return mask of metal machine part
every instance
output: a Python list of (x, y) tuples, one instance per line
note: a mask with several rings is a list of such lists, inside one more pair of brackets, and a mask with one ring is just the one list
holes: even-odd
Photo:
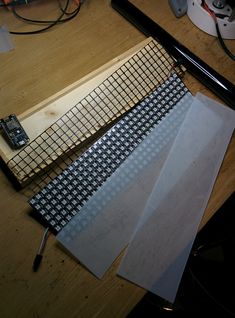
[(219, 9), (223, 9), (225, 7), (226, 3), (226, 1), (224, 0), (214, 0), (213, 2), (213, 6)]
[[(226, 1), (219, 1), (207, 0), (205, 1), (210, 10), (211, 10), (216, 14), (217, 18), (218, 24), (222, 38), (227, 39), (235, 39), (235, 20), (230, 18), (234, 14), (233, 10), (230, 5), (228, 5)], [(188, 7), (187, 14), (191, 21), (199, 28), (210, 35), (217, 36), (217, 33), (215, 23), (213, 19), (203, 7), (201, 4), (202, 0), (188, 0)]]

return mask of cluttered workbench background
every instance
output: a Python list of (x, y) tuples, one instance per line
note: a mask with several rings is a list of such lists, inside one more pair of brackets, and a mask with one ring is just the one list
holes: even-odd
[[(124, 317), (144, 295), (144, 290), (116, 276), (117, 261), (101, 281), (96, 278), (61, 249), (53, 235), (50, 236), (42, 265), (37, 273), (32, 272), (32, 265), (42, 231), (42, 226), (30, 216), (30, 208), (24, 195), (16, 191), (1, 170), (0, 175), (0, 207), (1, 213), (0, 244), (1, 248), (0, 281), (0, 313), (2, 317), (64, 317), (65, 313), (69, 317)], [(136, 29), (111, 8), (109, 1), (99, 0), (86, 0), (76, 18), (63, 24), (58, 25), (44, 33), (32, 35), (12, 35), (14, 49), (7, 53), (0, 54), (0, 118), (12, 113), (19, 115), (119, 55), (144, 39), (144, 35)], [(219, 47), (216, 38), (207, 35), (193, 26), (187, 17), (176, 19), (168, 6), (168, 1), (136, 1), (134, 3), (175, 37), (207, 63), (233, 83), (235, 83), (235, 72), (234, 62), (229, 59)], [(231, 142), (203, 219), (202, 226), (213, 215), (234, 190), (235, 173), (234, 152), (235, 144), (234, 137)], [(29, 9), (21, 7), (20, 13), (25, 16), (31, 15), (34, 19), (53, 19), (58, 10), (55, 1), (36, 1)], [(9, 30), (26, 31), (33, 26), (23, 24), (12, 16), (11, 12), (0, 9), (0, 23), (7, 25)], [(193, 94), (199, 91), (211, 97), (217, 98), (190, 75), (186, 73), (185, 82)], [(232, 40), (227, 44), (232, 48)]]

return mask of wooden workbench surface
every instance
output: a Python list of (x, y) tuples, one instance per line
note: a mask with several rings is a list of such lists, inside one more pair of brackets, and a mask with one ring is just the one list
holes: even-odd
[[(36, 274), (32, 270), (32, 263), (44, 228), (29, 215), (30, 208), (24, 195), (15, 191), (5, 175), (0, 171), (0, 251), (1, 255), (0, 270), (0, 316), (5, 318), (74, 317), (124, 317), (144, 295), (144, 290), (114, 275), (119, 262), (118, 259), (101, 281), (96, 278), (61, 249), (52, 234), (49, 238), (41, 268)], [(86, 0), (79, 14), (74, 20), (58, 26), (43, 34), (23, 36), (11, 36), (15, 49), (7, 53), (0, 53), (0, 118), (12, 113), (20, 114), (84, 76), (143, 40), (144, 36), (110, 7), (109, 0)], [(195, 28), (186, 16), (181, 19), (176, 19), (169, 9), (167, 0), (161, 1), (151, 0), (147, 1), (138, 0), (132, 1), (175, 37), (228, 79), (235, 84), (235, 64), (224, 53), (214, 38)], [(231, 142), (203, 219), (202, 226), (210, 218), (234, 190), (235, 180), (235, 168), (234, 155), (235, 143), (234, 138)], [(36, 1), (30, 10), (23, 9), (20, 11), (23, 15), (35, 18), (48, 19), (52, 18), (57, 14), (56, 1)], [(0, 8), (0, 24), (5, 24), (11, 30), (21, 31), (32, 29), (32, 25), (26, 26), (21, 22), (12, 17), (12, 13)], [(199, 91), (210, 96), (214, 96), (187, 73), (185, 81), (193, 93)], [(228, 46), (232, 49), (233, 41), (227, 41)]]

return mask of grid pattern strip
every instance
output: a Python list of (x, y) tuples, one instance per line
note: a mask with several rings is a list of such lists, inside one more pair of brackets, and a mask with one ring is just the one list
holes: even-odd
[(55, 232), (59, 232), (80, 210), (89, 199), (106, 180), (124, 161), (150, 132), (153, 127), (155, 127), (188, 91), (181, 80), (174, 74), (146, 98), (139, 103), (110, 129), (93, 145), (73, 163), (51, 182), (30, 200), (30, 204), (48, 223)]
[[(142, 179), (142, 172), (150, 165), (157, 162), (168, 145), (172, 143), (178, 132), (180, 127), (191, 104), (193, 98), (191, 94), (187, 93), (161, 121), (154, 127), (150, 128), (149, 133), (132, 153), (125, 161), (102, 185), (65, 227), (60, 232), (59, 237), (68, 243), (72, 241), (78, 233), (83, 231), (90, 223), (95, 221), (95, 217), (107, 209), (116, 211), (116, 204), (112, 205), (112, 202), (122, 202), (121, 200), (122, 194), (127, 192), (134, 184), (138, 183), (138, 178)], [(131, 200), (135, 200), (135, 198), (131, 196)]]
[(169, 76), (173, 68), (174, 61), (165, 51), (160, 45), (152, 41), (133, 56), (87, 96), (81, 100), (44, 132), (30, 143), (21, 151), (7, 163), (10, 169), (16, 177), (19, 182), (23, 184), (28, 180), (37, 175), (54, 162), (62, 155), (68, 153), (90, 137), (106, 125), (116, 119), (145, 97), (159, 85), (163, 83)]

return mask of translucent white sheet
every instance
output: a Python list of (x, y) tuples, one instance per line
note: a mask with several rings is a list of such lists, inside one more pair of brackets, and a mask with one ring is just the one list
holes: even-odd
[[(146, 205), (135, 234), (127, 250), (118, 272), (123, 277), (172, 302), (175, 298), (180, 280), (185, 266), (202, 216), (207, 204), (216, 177), (234, 128), (235, 122), (234, 112), (213, 102), (200, 94), (194, 101), (181, 127)], [(203, 105), (199, 100), (204, 101)]]
[(181, 124), (192, 101), (192, 96), (188, 92), (181, 100), (144, 140), (128, 158), (93, 196), (74, 218), (69, 222), (57, 236), (57, 238), (73, 255), (98, 277), (102, 277), (105, 272), (128, 243), (153, 187)]
[(180, 102), (144, 140), (128, 158), (93, 196), (81, 210), (63, 229), (57, 236), (58, 241), (93, 273), (100, 279), (115, 259), (131, 240), (118, 274), (131, 281), (173, 302), (199, 224), (207, 203), (217, 174), (233, 130), (235, 119), (233, 111), (212, 101), (200, 94), (192, 100), (191, 94), (187, 94)]

